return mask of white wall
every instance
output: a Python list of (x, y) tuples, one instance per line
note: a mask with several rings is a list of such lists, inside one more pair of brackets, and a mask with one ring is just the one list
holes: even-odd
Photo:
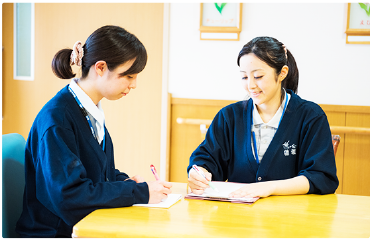
[(241, 100), (245, 98), (246, 94), (241, 85), (239, 70), (236, 63), (238, 54), (243, 45), (255, 37), (264, 35), (274, 37), (285, 44), (292, 53), (296, 59), (300, 74), (298, 93), (302, 98), (321, 104), (352, 105), (370, 105), (370, 45), (346, 44), (346, 35), (347, 3), (243, 3), (242, 30), (239, 41), (213, 41), (199, 40), (200, 3), (171, 3), (170, 14), (169, 65), (169, 77), (168, 90), (174, 97), (183, 98), (212, 99)]

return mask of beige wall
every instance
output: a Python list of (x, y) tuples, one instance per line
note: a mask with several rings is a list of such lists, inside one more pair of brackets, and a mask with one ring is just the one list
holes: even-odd
[(70, 3), (35, 3), (35, 81), (21, 81), (13, 79), (13, 4), (3, 3), (3, 9), (3, 82), (3, 119), (2, 124), (3, 134), (15, 132), (20, 133), (26, 138), (35, 117), (45, 103), (51, 98), (63, 87), (68, 84), (71, 80), (62, 80), (55, 77), (50, 67), (53, 56), (59, 50), (66, 47), (72, 48), (73, 44), (78, 40), (84, 42), (93, 31), (101, 26), (109, 24), (122, 26), (130, 32), (136, 35), (145, 46), (148, 52), (148, 62), (144, 71), (138, 75), (137, 89), (131, 92), (131, 94), (117, 101), (102, 101), (106, 119), (106, 124), (114, 143), (116, 167), (130, 175), (140, 174), (147, 180), (154, 180), (148, 165), (153, 164), (158, 168), (160, 164), (160, 141), (162, 66), (163, 20), (163, 4), (157, 3), (136, 4), (132, 3), (113, 3), (109, 4), (89, 3), (78, 4)]

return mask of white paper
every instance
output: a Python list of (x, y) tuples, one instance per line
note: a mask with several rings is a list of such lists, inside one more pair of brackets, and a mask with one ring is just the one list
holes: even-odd
[(214, 198), (222, 198), (232, 200), (242, 201), (249, 202), (254, 202), (258, 199), (256, 198), (230, 198), (229, 195), (231, 192), (235, 191), (244, 186), (248, 184), (244, 183), (224, 182), (216, 182), (212, 181), (213, 185), (219, 190), (217, 191), (214, 190), (210, 187), (206, 189), (205, 190), (203, 194), (199, 195), (192, 193), (187, 194), (191, 196)]
[(168, 194), (168, 195), (167, 199), (161, 201), (160, 203), (156, 204), (134, 204), (133, 206), (153, 207), (164, 208), (168, 208), (174, 204), (179, 200), (181, 199), (182, 195), (180, 194)]

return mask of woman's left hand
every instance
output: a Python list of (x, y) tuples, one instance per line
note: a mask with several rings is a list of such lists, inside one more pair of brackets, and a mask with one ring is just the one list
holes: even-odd
[(136, 175), (130, 178), (125, 179), (124, 181), (129, 180), (133, 180), (137, 183), (140, 183), (145, 182), (144, 178), (138, 175)]
[(248, 197), (246, 198), (255, 197), (267, 197), (271, 195), (289, 195), (304, 194), (308, 193), (310, 186), (308, 179), (305, 176), (301, 175), (296, 177), (283, 180), (278, 180), (261, 182), (253, 183), (248, 184), (237, 190), (231, 193), (230, 192), (230, 197)]
[(272, 180), (267, 182), (263, 182), (255, 183), (248, 184), (233, 192), (229, 194), (229, 197), (241, 198), (242, 197), (248, 198), (255, 197), (267, 197), (273, 194), (273, 193), (275, 189), (275, 184)]

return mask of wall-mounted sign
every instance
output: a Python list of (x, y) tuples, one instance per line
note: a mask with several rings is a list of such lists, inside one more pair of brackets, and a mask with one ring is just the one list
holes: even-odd
[(242, 3), (201, 3), (200, 20), (200, 40), (232, 40), (238, 41), (241, 30), (242, 8)]
[(370, 3), (348, 3), (347, 27), (346, 32), (346, 43), (351, 44), (370, 44)]

